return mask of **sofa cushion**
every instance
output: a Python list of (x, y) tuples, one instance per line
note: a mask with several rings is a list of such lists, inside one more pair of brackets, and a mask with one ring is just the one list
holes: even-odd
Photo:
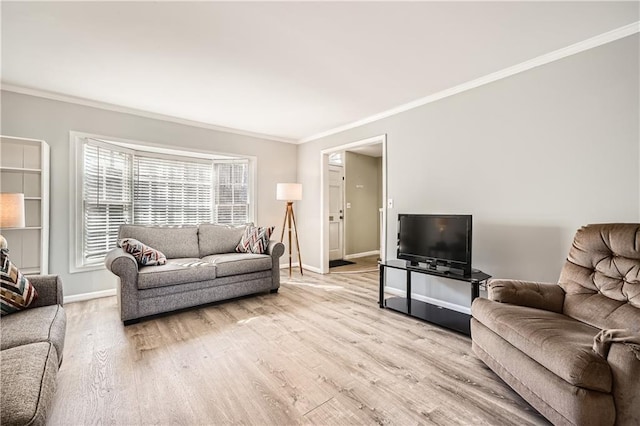
[(1, 379), (0, 394), (0, 424), (7, 425), (44, 425), (46, 421), (46, 415), (55, 391), (58, 362), (56, 351), (52, 344), (48, 342), (39, 342), (0, 351)]
[(66, 316), (62, 307), (58, 304), (29, 309), (24, 310), (14, 314), (2, 318), (2, 324), (0, 328), (0, 350), (4, 350), (15, 347), (32, 343), (43, 342), (49, 342), (53, 344), (57, 352), (57, 358), (62, 360), (66, 327)]
[(2, 316), (22, 310), (29, 306), (37, 297), (37, 292), (34, 286), (28, 280), (10, 260), (5, 250), (0, 250), (0, 315)]
[(198, 258), (181, 258), (177, 259), (169, 259), (165, 265), (141, 266), (138, 275), (138, 289), (146, 289), (187, 283), (211, 280), (216, 278), (216, 267), (211, 263), (205, 262)]
[(149, 226), (135, 225), (121, 225), (119, 231), (118, 239), (129, 238), (135, 239), (162, 252), (168, 259), (177, 258), (195, 258), (199, 257), (198, 239), (198, 228), (194, 226), (170, 227)]
[[(472, 348), (474, 353), (501, 378), (554, 425), (612, 426), (618, 418), (619, 413), (612, 394), (577, 387), (570, 384), (538, 363), (477, 321), (471, 319), (471, 331), (473, 338)], [(497, 417), (494, 424), (508, 424), (504, 421), (501, 423)]]
[(272, 266), (272, 260), (271, 256), (258, 254), (246, 253), (228, 253), (224, 254), (213, 255), (204, 257), (202, 260), (210, 263), (216, 266), (216, 277), (223, 277), (262, 271), (271, 270)]
[[(187, 297), (187, 293), (197, 294), (203, 291), (207, 291), (216, 287), (233, 286), (259, 281), (267, 282), (270, 290), (271, 271), (261, 271), (240, 275), (221, 277), (217, 277), (212, 281), (204, 281), (180, 284), (180, 285), (151, 288), (138, 291), (138, 303), (144, 300), (154, 299), (155, 301), (166, 300), (165, 297), (170, 295), (181, 298)], [(139, 308), (142, 305), (138, 304)]]
[(118, 245), (126, 252), (132, 255), (140, 265), (147, 266), (166, 264), (166, 256), (161, 252), (133, 238), (125, 238), (118, 241)]
[(612, 380), (611, 372), (607, 361), (592, 351), (593, 339), (600, 330), (561, 314), (533, 308), (511, 305), (479, 298), (473, 301), (471, 316), (544, 367), (574, 386), (605, 392), (611, 392)]
[(229, 253), (234, 252), (247, 226), (245, 225), (238, 226), (209, 224), (200, 224), (198, 230), (199, 252), (201, 258), (212, 254)]

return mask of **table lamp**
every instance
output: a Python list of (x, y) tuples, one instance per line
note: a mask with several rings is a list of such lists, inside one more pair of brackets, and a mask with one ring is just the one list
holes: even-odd
[[(0, 229), (13, 228), (21, 228), (25, 227), (25, 217), (24, 194), (20, 193), (0, 193)], [(7, 241), (4, 236), (0, 235), (0, 250), (6, 250), (8, 246)]]

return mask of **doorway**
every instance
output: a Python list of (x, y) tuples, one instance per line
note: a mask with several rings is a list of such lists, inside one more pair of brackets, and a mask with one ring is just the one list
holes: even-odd
[[(384, 260), (386, 256), (385, 250), (386, 242), (386, 203), (387, 195), (386, 172), (386, 134), (321, 151), (321, 207), (322, 211), (321, 230), (321, 273), (329, 273), (329, 261), (345, 263), (364, 261), (365, 257)], [(350, 163), (352, 175), (348, 176)]]
[(344, 258), (344, 166), (336, 164), (329, 164), (329, 257), (329, 262), (340, 260)]

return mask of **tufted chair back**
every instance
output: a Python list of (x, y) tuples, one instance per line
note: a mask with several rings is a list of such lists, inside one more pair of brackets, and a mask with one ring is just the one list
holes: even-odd
[(565, 292), (563, 314), (601, 329), (631, 329), (640, 332), (640, 224), (596, 224), (585, 226), (578, 230), (559, 279), (559, 285)]

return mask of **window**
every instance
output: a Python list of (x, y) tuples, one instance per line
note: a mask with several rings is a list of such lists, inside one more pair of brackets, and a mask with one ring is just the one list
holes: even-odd
[(115, 246), (119, 225), (130, 222), (133, 208), (131, 185), (131, 154), (124, 152), (110, 149), (101, 144), (84, 144), (83, 193), (83, 250), (85, 261), (89, 263), (102, 261), (106, 253)]
[(161, 224), (172, 225), (195, 224), (211, 221), (213, 208), (212, 197), (213, 186), (212, 177), (212, 161), (198, 161), (194, 159), (170, 159), (136, 155), (134, 159), (134, 219), (133, 223), (140, 224)]
[(343, 152), (335, 152), (329, 154), (329, 164), (332, 165), (342, 166), (344, 164), (343, 159)]
[(248, 211), (249, 207), (248, 200), (248, 161), (244, 160), (223, 163), (225, 162), (220, 162), (215, 165), (215, 211), (214, 222), (224, 224), (240, 224), (248, 222)]
[(136, 146), (129, 143), (111, 142), (71, 132), (76, 141), (76, 158), (78, 175), (73, 177), (76, 184), (75, 217), (72, 221), (75, 243), (71, 271), (102, 267), (106, 253), (116, 246), (119, 226), (128, 223), (152, 225), (193, 225), (205, 222), (228, 224), (243, 224), (253, 220), (254, 205), (251, 201), (251, 163), (249, 159), (207, 154), (196, 154), (164, 149), (145, 150), (145, 146)]

